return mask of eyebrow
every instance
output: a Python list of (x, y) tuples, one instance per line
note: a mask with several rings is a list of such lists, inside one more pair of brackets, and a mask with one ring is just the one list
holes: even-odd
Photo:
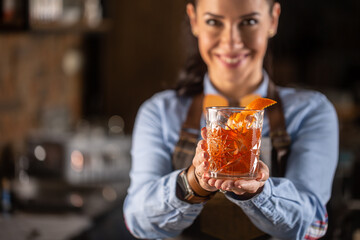
[[(253, 12), (251, 13), (240, 16), (239, 17), (240, 19), (245, 18), (256, 16), (261, 14), (258, 12)], [(209, 15), (213, 17), (222, 19), (225, 18), (224, 16), (215, 14), (209, 12), (205, 12), (204, 15)]]

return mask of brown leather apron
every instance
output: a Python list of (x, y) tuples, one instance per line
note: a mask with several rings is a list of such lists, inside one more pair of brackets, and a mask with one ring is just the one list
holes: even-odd
[[(214, 197), (205, 204), (203, 210), (190, 227), (184, 230), (180, 236), (173, 239), (190, 240), (213, 240), (217, 239), (228, 240), (267, 239), (270, 237), (258, 229), (249, 219), (240, 207), (228, 200), (223, 193), (218, 192)], [(286, 131), (286, 127), (281, 100), (272, 81), (269, 81), (268, 93), (268, 97), (278, 102), (266, 110), (270, 125), (270, 136), (272, 145), (271, 160), (271, 176), (284, 176), (286, 161), (289, 152), (290, 142), (290, 138)], [(172, 161), (174, 169), (188, 168), (192, 162), (195, 152), (196, 147), (200, 134), (200, 122), (202, 111), (203, 93), (194, 97), (186, 118), (181, 130), (179, 140), (175, 148)]]

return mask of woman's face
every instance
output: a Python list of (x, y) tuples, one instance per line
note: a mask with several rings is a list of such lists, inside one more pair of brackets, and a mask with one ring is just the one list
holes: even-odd
[[(276, 3), (270, 13), (270, 4), (265, 0), (199, 0), (196, 7), (188, 3), (187, 11), (191, 24), (194, 35), (198, 37), (198, 42), (200, 54), (207, 65), (210, 77), (216, 87), (227, 84), (229, 88), (234, 87), (234, 84), (257, 84), (261, 81), (263, 60), (267, 47), (268, 39), (274, 35), (276, 31), (280, 10), (280, 5)], [(253, 83), (255, 78), (259, 82)]]

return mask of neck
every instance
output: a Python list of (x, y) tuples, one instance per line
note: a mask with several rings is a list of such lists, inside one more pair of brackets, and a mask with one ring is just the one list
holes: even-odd
[(243, 97), (254, 92), (258, 88), (262, 81), (263, 77), (262, 70), (253, 72), (245, 77), (236, 77), (236, 80), (228, 79), (226, 81), (226, 76), (220, 76), (212, 75), (209, 71), (209, 76), (212, 83), (219, 92), (226, 97), (232, 101), (236, 102), (240, 102)]

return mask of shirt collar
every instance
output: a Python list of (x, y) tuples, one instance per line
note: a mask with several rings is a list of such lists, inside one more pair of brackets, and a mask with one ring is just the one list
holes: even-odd
[[(258, 95), (262, 97), (266, 97), (267, 96), (267, 92), (269, 80), (269, 77), (266, 71), (264, 69), (263, 71), (263, 80), (260, 85), (252, 94), (254, 94)], [(204, 77), (204, 93), (205, 95), (212, 94), (217, 95), (221, 95), (223, 94), (219, 93), (211, 82), (209, 77), (207, 73), (206, 73)]]

